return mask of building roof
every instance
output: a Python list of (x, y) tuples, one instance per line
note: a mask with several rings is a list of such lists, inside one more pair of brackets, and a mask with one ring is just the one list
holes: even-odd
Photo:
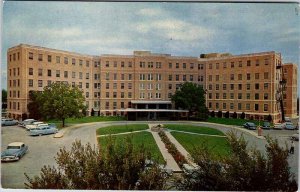
[(165, 100), (160, 100), (156, 101), (150, 100), (131, 100), (131, 103), (134, 104), (171, 104), (171, 101)]

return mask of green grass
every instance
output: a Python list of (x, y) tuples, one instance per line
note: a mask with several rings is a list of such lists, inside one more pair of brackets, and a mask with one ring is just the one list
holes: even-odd
[[(157, 160), (161, 163), (164, 163), (164, 160), (162, 155), (151, 133), (147, 132), (141, 132), (137, 133), (133, 133), (125, 135), (115, 135), (110, 137), (114, 138), (117, 145), (119, 144), (123, 145), (126, 141), (127, 136), (128, 137), (132, 137), (132, 141), (134, 149), (134, 150), (138, 150), (139, 146), (144, 145), (145, 149), (151, 153), (151, 157), (156, 160)], [(105, 148), (109, 139), (109, 137), (98, 137), (98, 142), (100, 146)]]
[[(239, 119), (225, 118), (209, 117), (207, 121), (208, 122), (221, 124), (230, 125), (234, 125), (241, 126), (245, 123), (248, 122), (252, 122), (256, 124), (257, 126), (259, 123), (260, 122), (255, 120)], [(261, 123), (262, 125), (262, 120)]]
[(164, 126), (169, 129), (172, 130), (185, 131), (190, 132), (203, 134), (216, 135), (224, 135), (224, 133), (218, 130), (212, 128), (204, 127), (189, 125), (183, 125), (169, 124), (165, 124)]
[[(65, 121), (66, 124), (71, 124), (88, 123), (92, 122), (107, 121), (118, 121), (127, 120), (123, 117), (119, 116), (86, 116), (88, 117), (76, 118), (67, 118)], [(49, 120), (48, 122), (51, 123), (55, 123), (60, 124), (63, 122), (59, 120)]]
[(230, 153), (230, 147), (226, 138), (207, 136), (195, 135), (177, 132), (171, 132), (171, 133), (182, 146), (192, 155), (194, 150), (201, 146), (202, 145), (209, 147), (208, 148), (213, 154), (223, 156), (228, 156)]
[(102, 128), (98, 128), (96, 132), (98, 136), (99, 135), (112, 134), (128, 132), (143, 130), (145, 130), (149, 128), (147, 124), (133, 124), (129, 125), (117, 125), (109, 126)]

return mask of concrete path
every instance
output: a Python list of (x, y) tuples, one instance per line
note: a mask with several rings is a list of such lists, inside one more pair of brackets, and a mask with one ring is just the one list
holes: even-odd
[(97, 137), (106, 137), (112, 135), (110, 136), (119, 135), (124, 135), (133, 133), (144, 132), (149, 130), (140, 130), (138, 131), (124, 132), (123, 133), (109, 134), (101, 135), (97, 135)]
[(176, 147), (181, 154), (185, 157), (188, 162), (188, 164), (192, 165), (192, 166), (196, 167), (196, 165), (193, 161), (192, 157), (191, 156), (181, 144), (171, 135), (169, 131), (165, 131), (165, 133), (169, 139)]
[[(152, 133), (153, 137), (154, 138), (157, 145), (163, 157), (166, 162), (166, 167), (173, 170), (175, 172), (181, 172), (181, 170), (176, 162), (172, 156), (168, 151), (166, 148), (164, 143), (162, 142), (160, 137), (157, 132), (149, 131)], [(151, 127), (155, 125), (156, 124), (148, 124), (148, 125), (151, 131)]]

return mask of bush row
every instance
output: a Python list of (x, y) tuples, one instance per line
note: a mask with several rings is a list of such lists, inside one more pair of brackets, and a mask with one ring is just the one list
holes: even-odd
[(180, 153), (174, 144), (172, 143), (164, 132), (165, 131), (159, 131), (159, 133), (158, 133), (161, 138), (161, 139), (165, 145), (168, 151), (173, 157), (174, 159), (180, 167), (184, 166), (182, 165), (188, 162), (187, 161), (184, 156)]

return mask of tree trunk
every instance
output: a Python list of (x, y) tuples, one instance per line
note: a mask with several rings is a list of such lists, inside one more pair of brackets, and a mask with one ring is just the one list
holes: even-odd
[(65, 118), (62, 119), (63, 124), (62, 127), (65, 127)]

